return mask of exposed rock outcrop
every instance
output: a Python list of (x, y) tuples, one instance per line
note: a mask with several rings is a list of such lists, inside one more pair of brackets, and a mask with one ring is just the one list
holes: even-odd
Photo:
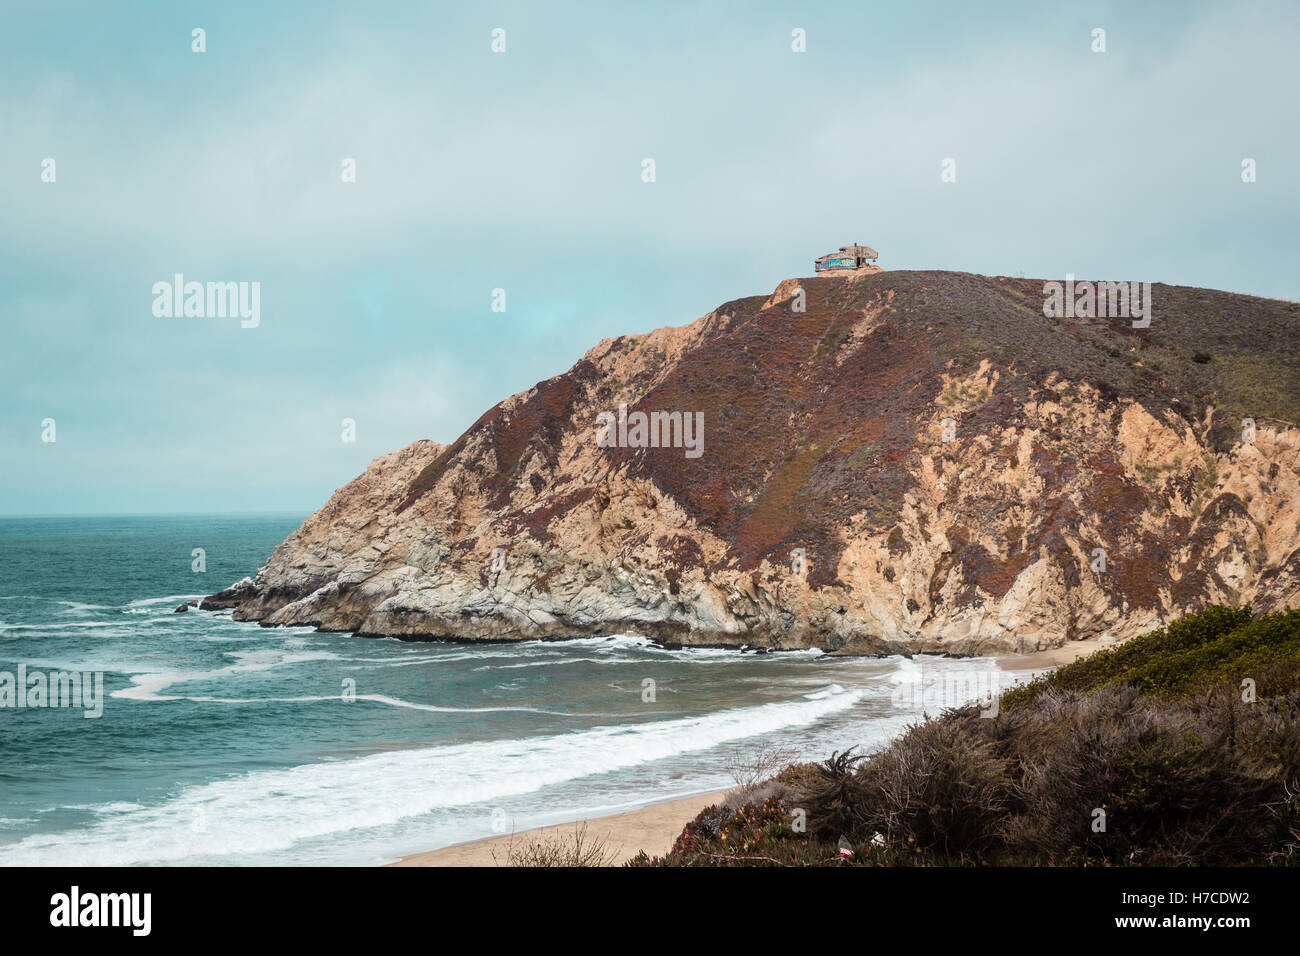
[[(235, 619), (380, 635), (507, 641), (633, 631), (670, 642), (883, 651), (1028, 652), (1105, 632), (1124, 637), (1212, 602), (1252, 602), (1263, 610), (1299, 606), (1300, 595), (1300, 305), (1156, 284), (1152, 327), (1134, 330), (1127, 319), (1045, 319), (1041, 282), (938, 272), (891, 272), (858, 277), (787, 280), (772, 295), (734, 300), (687, 326), (602, 341), (569, 371), (501, 402), (448, 447), (424, 440), (376, 460), (279, 546), (259, 574), (201, 602), (204, 609), (235, 607)], [(602, 447), (601, 413), (618, 413), (703, 414), (702, 447)]]

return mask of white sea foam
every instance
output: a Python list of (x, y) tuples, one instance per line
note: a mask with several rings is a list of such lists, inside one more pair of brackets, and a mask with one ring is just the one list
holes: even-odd
[(113, 691), (110, 697), (147, 701), (174, 700), (181, 697), (161, 695), (161, 691), (177, 683), (224, 678), (232, 675), (262, 671), (285, 665), (317, 660), (336, 660), (338, 655), (325, 651), (288, 652), (273, 648), (239, 652), (226, 652), (224, 656), (235, 659), (235, 663), (225, 667), (208, 670), (193, 670), (177, 669), (133, 674), (132, 686)]
[(131, 628), (158, 623), (168, 623), (168, 618), (125, 621), (120, 620), (106, 621), (70, 621), (53, 624), (18, 624), (10, 626), (18, 629), (38, 631), (58, 631), (76, 628), (107, 628), (114, 629)]
[(444, 809), (505, 799), (588, 776), (602, 774), (816, 722), (853, 706), (862, 696), (862, 691), (841, 692), (652, 723), (621, 724), (550, 736), (401, 750), (274, 771), (259, 771), (186, 789), (170, 801), (70, 832), (34, 835), (0, 849), (0, 865), (115, 865), (174, 862), (196, 857), (216, 859), (287, 849), (304, 840), (386, 825)]
[[(507, 660), (522, 657), (539, 657), (539, 651), (545, 646), (538, 642), (521, 642), (513, 645), (487, 645), (463, 651), (443, 650), (431, 653), (421, 648), (413, 648), (412, 653), (420, 653), (421, 656), (404, 660), (365, 658), (344, 658), (348, 661), (369, 664), (375, 667), (393, 668), (451, 663), (470, 660), (480, 660), (497, 658)], [(437, 649), (446, 645), (430, 645)], [(553, 652), (555, 649), (553, 645), (546, 649)]]
[[(671, 650), (653, 644), (643, 637), (623, 636), (616, 638), (585, 638), (555, 642), (525, 642), (517, 647), (533, 650), (531, 654), (519, 655), (537, 658), (513, 663), (484, 663), (474, 670), (500, 670), (542, 667), (583, 663), (605, 665), (643, 665), (647, 662), (642, 658), (618, 656), (629, 650), (656, 652), (672, 656), (673, 663), (689, 663), (708, 664), (731, 663), (739, 659), (774, 662), (782, 660), (814, 658), (824, 654), (820, 649), (807, 649), (759, 655), (730, 648), (686, 648)], [(543, 656), (535, 651), (544, 648), (546, 653), (558, 654), (579, 648), (589, 650), (608, 650), (612, 656), (602, 658), (584, 657)]]
[[(590, 718), (591, 714), (575, 714), (532, 707), (514, 706), (458, 707), (416, 703), (385, 695), (373, 694), (357, 694), (353, 699), (357, 701), (367, 701), (395, 707), (438, 713), (482, 713), (511, 712), (532, 713), (556, 716)], [(266, 697), (256, 698), (224, 698), (208, 696), (189, 696), (180, 699), (196, 702), (230, 704), (299, 703), (342, 702), (342, 695), (325, 696)]]
[(65, 605), (67, 609), (59, 613), (76, 613), (91, 610), (108, 610), (112, 606), (76, 602), (72, 601), (56, 600), (54, 603)]
[(128, 602), (125, 606), (132, 608), (149, 607), (154, 605), (174, 602), (179, 603), (197, 599), (206, 596), (201, 594), (195, 594), (191, 593), (136, 600)]
[(553, 658), (555, 659), (530, 661), (507, 664), (486, 664), (473, 669), (477, 671), (490, 670), (503, 670), (587, 663), (601, 664), (602, 666), (632, 664), (645, 666), (645, 662), (638, 660), (613, 660), (593, 658)]
[(90, 809), (101, 815), (107, 816), (132, 812), (144, 809), (144, 806), (138, 803), (126, 801), (120, 801), (107, 804), (96, 805), (88, 807), (84, 807), (81, 809)]
[(534, 640), (522, 642), (514, 646), (523, 648), (544, 647), (553, 648), (559, 645), (574, 647), (595, 647), (626, 648), (649, 647), (653, 646), (651, 641), (643, 636), (627, 634), (566, 639), (562, 641), (548, 641)]

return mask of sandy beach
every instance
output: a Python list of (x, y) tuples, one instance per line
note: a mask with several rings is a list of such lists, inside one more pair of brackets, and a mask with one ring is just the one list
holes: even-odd
[[(685, 825), (707, 806), (720, 802), (728, 791), (718, 791), (698, 796), (654, 804), (636, 810), (467, 842), (404, 857), (388, 866), (408, 867), (507, 866), (512, 844), (517, 848), (530, 843), (558, 838), (569, 839), (585, 824), (587, 841), (602, 840), (616, 855), (615, 863), (621, 864), (643, 850), (653, 856), (665, 854)], [(1031, 654), (997, 658), (998, 667), (1008, 671), (1043, 670), (1058, 667), (1108, 645), (1094, 638)]]
[(1043, 670), (1059, 667), (1106, 647), (1114, 647), (1117, 641), (1102, 642), (1100, 638), (1090, 638), (1085, 640), (1072, 641), (1059, 647), (1023, 655), (1011, 656), (997, 658), (998, 667), (1008, 671)]
[(685, 825), (703, 809), (722, 800), (727, 791), (718, 791), (693, 797), (659, 803), (635, 810), (602, 817), (528, 830), (513, 834), (482, 839), (405, 857), (389, 866), (409, 867), (506, 866), (512, 842), (517, 847), (534, 841), (558, 838), (568, 839), (585, 824), (587, 841), (603, 840), (608, 848), (616, 853), (615, 864), (621, 864), (644, 849), (649, 855), (658, 856), (667, 852)]

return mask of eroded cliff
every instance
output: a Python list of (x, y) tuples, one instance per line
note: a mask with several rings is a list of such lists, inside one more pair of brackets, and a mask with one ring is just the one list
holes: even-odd
[[(370, 635), (512, 640), (634, 631), (669, 642), (861, 651), (1026, 652), (1105, 632), (1124, 637), (1210, 603), (1243, 602), (1270, 609), (1300, 605), (1300, 304), (1156, 284), (1150, 328), (1135, 329), (1127, 319), (1050, 319), (1043, 316), (1043, 282), (942, 272), (893, 272), (784, 281), (774, 293), (731, 301), (689, 325), (602, 341), (569, 370), (495, 406), (449, 446), (423, 440), (378, 459), (281, 544), (258, 574), (203, 602), (268, 625), (309, 625)], [(635, 413), (676, 413), (704, 423), (698, 455), (667, 438), (659, 447), (636, 447)]]

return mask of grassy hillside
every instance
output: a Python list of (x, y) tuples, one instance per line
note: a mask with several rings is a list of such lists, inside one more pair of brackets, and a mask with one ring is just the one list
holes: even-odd
[(822, 764), (793, 765), (727, 804), (708, 808), (687, 826), (670, 853), (658, 860), (641, 856), (630, 865), (1295, 865), (1300, 863), (1300, 610), (1253, 617), (1244, 608), (1214, 607), (1072, 664), (1003, 695), (995, 717), (970, 704), (915, 725), (891, 745), (874, 755), (837, 754)]
[(1090, 655), (1002, 695), (1002, 707), (1024, 708), (1051, 691), (1093, 692), (1108, 687), (1130, 686), (1161, 700), (1174, 700), (1234, 687), (1249, 679), (1256, 697), (1277, 697), (1300, 690), (1300, 610), (1252, 618), (1249, 608), (1215, 606), (1114, 647)]

